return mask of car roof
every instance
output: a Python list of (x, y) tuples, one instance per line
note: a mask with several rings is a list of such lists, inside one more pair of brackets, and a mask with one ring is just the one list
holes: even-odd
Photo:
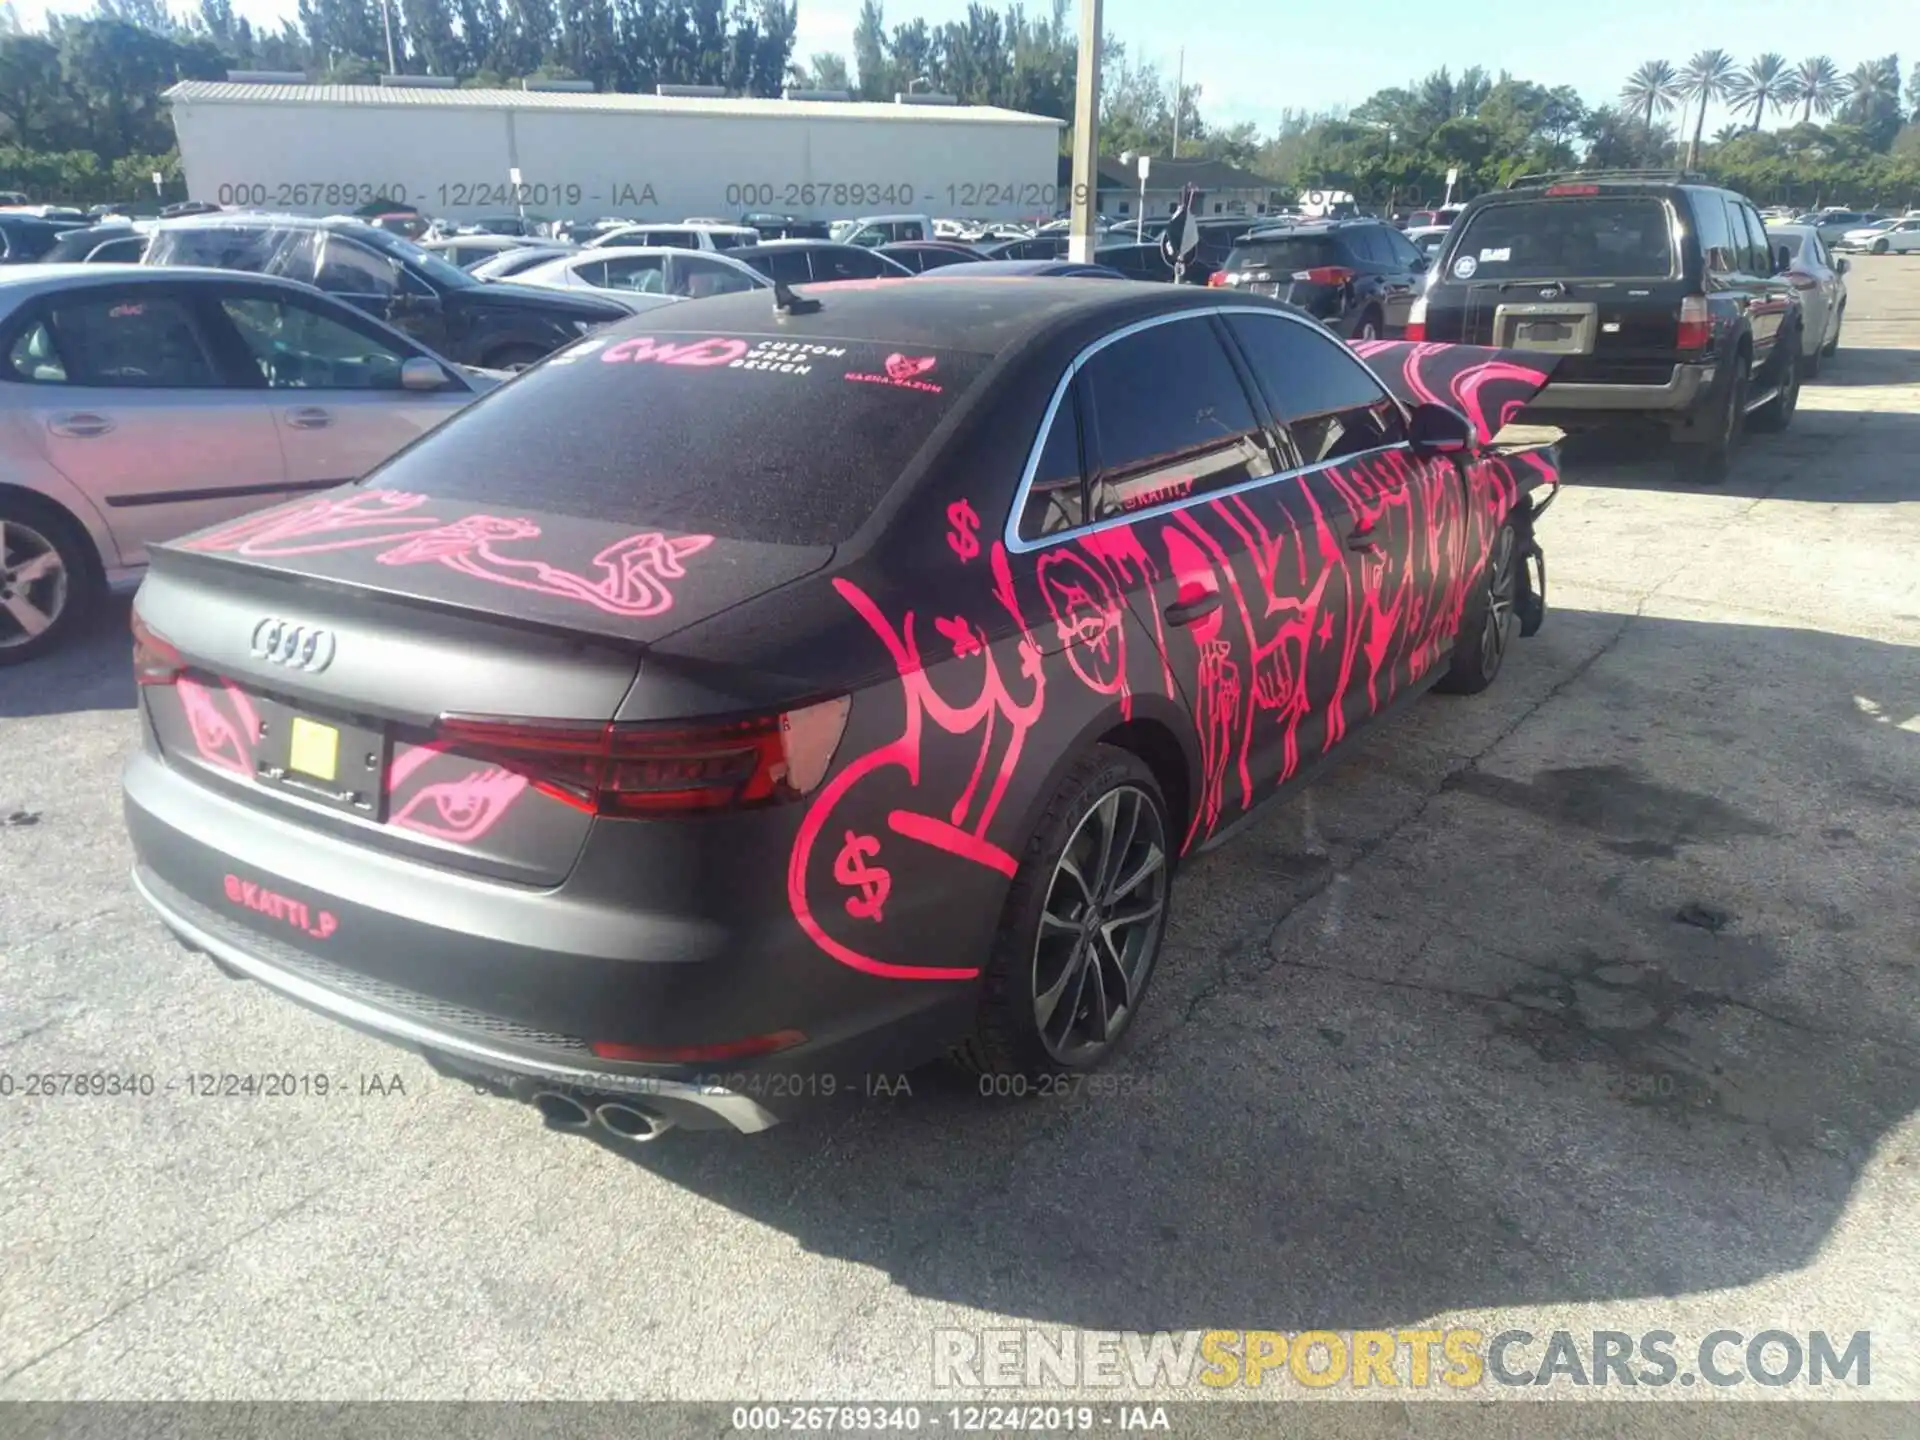
[[(996, 355), (1023, 347), (1068, 326), (1083, 325), (1092, 331), (1165, 313), (1216, 308), (1222, 303), (1219, 292), (1147, 281), (1117, 281), (1093, 288), (1077, 277), (1033, 276), (1011, 285), (1003, 278), (950, 277), (935, 270), (910, 283), (887, 280), (795, 284), (801, 295), (821, 302), (817, 311), (776, 315), (767, 290), (684, 301), (643, 317), (649, 328), (692, 334), (776, 334), (784, 339), (921, 346)], [(1265, 309), (1255, 297), (1234, 297), (1235, 306)]]
[(309, 285), (279, 277), (220, 268), (193, 266), (151, 266), (135, 263), (60, 262), (0, 267), (0, 304), (17, 305), (32, 297), (78, 286), (81, 282), (163, 286), (221, 281), (231, 284), (277, 288), (304, 295), (321, 294)]
[(1080, 269), (1090, 271), (1106, 270), (1110, 267), (1056, 259), (1030, 259), (1026, 260), (988, 260), (966, 261), (924, 272), (922, 279), (936, 278), (954, 280), (1000, 276), (1044, 276), (1065, 274), (1063, 267), (1076, 266)]

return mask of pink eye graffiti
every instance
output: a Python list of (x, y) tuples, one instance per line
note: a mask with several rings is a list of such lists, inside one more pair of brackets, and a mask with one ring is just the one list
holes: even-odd
[(511, 806), (528, 785), (527, 778), (488, 765), (456, 779), (429, 784), (412, 794), (390, 818), (394, 826), (455, 843), (470, 844), (481, 839), (503, 819)]

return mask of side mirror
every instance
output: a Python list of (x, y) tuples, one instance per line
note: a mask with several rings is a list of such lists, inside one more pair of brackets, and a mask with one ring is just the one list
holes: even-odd
[(1835, 262), (1835, 271), (1839, 274), (1846, 274), (1851, 268), (1849, 259), (1845, 257), (1838, 257)]
[(423, 356), (407, 358), (400, 367), (401, 388), (410, 391), (422, 392), (439, 391), (447, 386), (449, 378), (445, 370), (435, 361)]
[(1425, 402), (1414, 407), (1411, 412), (1408, 430), (1408, 439), (1415, 453), (1422, 456), (1463, 455), (1473, 451), (1477, 444), (1477, 433), (1468, 419), (1450, 407), (1432, 402)]

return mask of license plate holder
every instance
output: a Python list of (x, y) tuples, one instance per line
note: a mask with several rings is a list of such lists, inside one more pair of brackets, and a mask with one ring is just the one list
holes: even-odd
[(1504, 303), (1497, 306), (1495, 313), (1495, 344), (1500, 347), (1540, 353), (1582, 355), (1592, 353), (1597, 329), (1597, 307), (1590, 304), (1551, 302), (1547, 303)]
[(256, 778), (264, 785), (294, 793), (310, 801), (376, 821), (384, 818), (387, 767), (391, 750), (389, 737), (381, 727), (340, 716), (323, 716), (314, 711), (261, 696), (255, 702), (262, 728), (256, 746)]

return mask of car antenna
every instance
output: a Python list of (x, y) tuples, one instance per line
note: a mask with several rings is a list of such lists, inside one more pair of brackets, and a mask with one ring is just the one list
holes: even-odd
[(774, 306), (776, 316), (787, 316), (814, 313), (823, 307), (817, 299), (800, 296), (784, 281), (775, 278), (773, 282)]

